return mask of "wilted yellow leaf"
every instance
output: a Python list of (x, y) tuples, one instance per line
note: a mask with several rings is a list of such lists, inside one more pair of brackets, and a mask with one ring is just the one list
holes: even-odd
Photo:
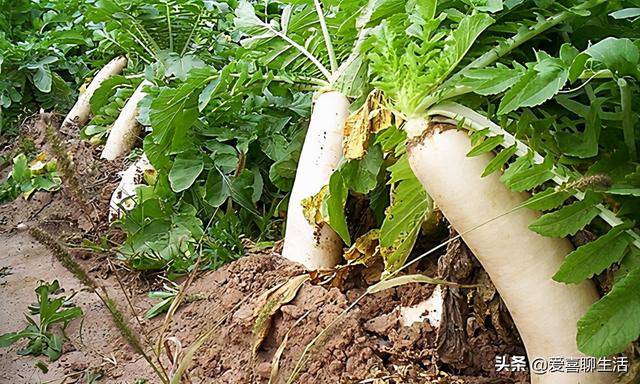
[(155, 169), (151, 168), (152, 169), (144, 169), (143, 176), (143, 178), (147, 184), (152, 186), (156, 184), (157, 178), (157, 173)]
[(372, 133), (378, 132), (389, 127), (393, 124), (393, 113), (384, 106), (382, 93), (378, 90), (374, 90), (368, 96), (364, 104), (350, 116), (345, 123), (344, 132), (345, 139), (343, 144), (344, 154), (347, 159), (359, 159), (363, 157), (368, 147), (369, 138)]
[(350, 264), (362, 264), (366, 266), (372, 265), (380, 255), (379, 250), (379, 237), (380, 233), (379, 229), (373, 229), (356, 239), (353, 245), (345, 252), (344, 257)]
[(86, 89), (93, 79), (93, 77), (89, 77), (85, 79), (84, 82), (79, 89), (79, 94), (85, 93)]
[(47, 161), (47, 156), (45, 152), (40, 152), (29, 164), (29, 169), (33, 172), (38, 172), (42, 170), (46, 167)]
[(328, 185), (325, 185), (317, 194), (303, 199), (301, 202), (303, 209), (303, 214), (310, 224), (315, 225), (319, 225), (327, 222), (327, 218), (322, 215), (322, 211), (321, 209), (324, 198), (328, 190)]

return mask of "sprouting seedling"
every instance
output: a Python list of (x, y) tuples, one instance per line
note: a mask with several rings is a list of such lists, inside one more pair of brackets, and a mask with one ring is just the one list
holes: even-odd
[[(70, 321), (82, 316), (82, 310), (71, 303), (69, 297), (59, 297), (54, 299), (49, 296), (60, 291), (60, 285), (57, 279), (50, 283), (41, 282), (35, 290), (37, 298), (37, 303), (29, 308), (30, 314), (25, 316), (29, 323), (23, 331), (6, 333), (0, 337), (0, 347), (7, 347), (22, 339), (28, 339), (28, 344), (23, 348), (17, 351), (19, 355), (29, 355), (38, 356), (43, 354), (47, 356), (50, 361), (55, 361), (62, 355), (62, 345), (65, 337), (64, 330)], [(60, 332), (54, 332), (53, 326), (60, 325)]]

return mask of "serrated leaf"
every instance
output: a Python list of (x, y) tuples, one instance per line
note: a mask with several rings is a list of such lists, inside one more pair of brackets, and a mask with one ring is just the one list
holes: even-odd
[(618, 195), (633, 196), (640, 197), (640, 188), (632, 186), (620, 185), (613, 185), (613, 186), (605, 191), (606, 193), (611, 194)]
[(627, 249), (629, 244), (623, 231), (632, 227), (632, 224), (621, 224), (611, 229), (607, 234), (600, 237), (594, 241), (578, 248), (568, 255), (558, 271), (553, 277), (554, 280), (559, 282), (576, 284), (603, 272), (604, 270), (622, 259)]
[(571, 192), (562, 190), (557, 190), (554, 188), (548, 188), (543, 191), (538, 193), (537, 193), (529, 198), (522, 206), (534, 210), (543, 211), (553, 209), (558, 207), (564, 203), (572, 194)]
[(547, 158), (543, 163), (533, 165), (526, 169), (521, 169), (510, 177), (503, 180), (506, 186), (513, 191), (520, 192), (530, 190), (540, 185), (554, 177), (554, 173), (552, 172), (553, 162), (551, 158)]
[(471, 88), (474, 93), (484, 96), (497, 94), (505, 91), (515, 84), (523, 76), (524, 72), (517, 69), (513, 69), (500, 65), (493, 68), (487, 68), (473, 69), (465, 73), (460, 85), (467, 86)]
[(402, 145), (406, 140), (406, 131), (398, 128), (394, 126), (392, 126), (376, 134), (374, 144), (380, 144), (384, 153), (393, 152), (396, 157), (400, 156), (406, 151), (406, 147)]
[(339, 74), (337, 78), (334, 82), (334, 89), (349, 97), (356, 99), (360, 98), (366, 90), (368, 83), (368, 67), (366, 62), (360, 54), (351, 60), (347, 60), (341, 67), (338, 73)]
[(588, 224), (598, 215), (599, 211), (595, 205), (600, 202), (601, 196), (595, 193), (587, 192), (584, 199), (564, 207), (557, 211), (543, 215), (528, 227), (533, 231), (543, 236), (558, 237), (564, 237), (568, 235), (573, 235)]
[(504, 137), (500, 135), (501, 136), (493, 136), (486, 139), (474, 146), (466, 155), (468, 157), (472, 157), (480, 155), (491, 151), (495, 148), (500, 145), (504, 142)]
[(423, 222), (429, 213), (429, 200), (419, 180), (413, 174), (411, 178), (400, 181), (393, 190), (392, 201), (380, 230), (380, 250), (385, 262), (385, 271), (394, 272), (404, 264), (416, 240)]
[(107, 105), (110, 97), (114, 95), (119, 87), (126, 86), (131, 87), (133, 83), (124, 76), (118, 75), (113, 75), (103, 81), (98, 89), (96, 89), (91, 97), (90, 102), (91, 110), (94, 115), (97, 115), (103, 107)]
[(615, 272), (614, 279), (614, 283), (618, 282), (622, 279), (629, 273), (634, 270), (640, 267), (640, 250), (633, 245), (631, 245), (628, 249), (627, 253), (619, 264), (619, 269)]
[(614, 285), (611, 291), (599, 301), (595, 303), (578, 323), (577, 342), (579, 350), (587, 355), (600, 357), (612, 355), (623, 351), (635, 340), (640, 336), (640, 285), (640, 267), (628, 273), (625, 277)]
[(533, 163), (533, 156), (531, 152), (526, 154), (526, 155), (519, 157), (512, 163), (510, 165), (500, 178), (501, 181), (506, 184), (511, 178), (522, 170), (529, 168)]
[(143, 147), (151, 164), (158, 170), (168, 168), (171, 164), (168, 154), (173, 143), (175, 136), (184, 137), (198, 118), (198, 93), (211, 79), (213, 73), (210, 68), (197, 68), (191, 71), (188, 80), (177, 88), (163, 88), (150, 104), (149, 121), (153, 129), (151, 133), (145, 137)]
[(472, 6), (479, 11), (483, 11), (493, 13), (497, 12), (502, 11), (504, 7), (503, 0), (485, 0), (487, 1), (477, 2), (472, 2)]
[(263, 27), (263, 22), (257, 16), (254, 8), (252, 4), (248, 1), (243, 0), (239, 2), (236, 8), (234, 22), (237, 27), (242, 29), (244, 28), (248, 28)]
[[(465, 16), (460, 22), (458, 26), (450, 33), (449, 40), (453, 43), (444, 49), (444, 54), (446, 55), (450, 52), (449, 48), (453, 48), (454, 55), (450, 58), (451, 66), (448, 71), (452, 71), (458, 63), (462, 60), (473, 44), (483, 31), (495, 22), (493, 18), (487, 14), (483, 13), (473, 13), (475, 14)], [(433, 7), (435, 10), (435, 3)]]
[(489, 163), (483, 172), (481, 177), (485, 177), (498, 170), (505, 164), (506, 164), (511, 157), (517, 152), (517, 147), (515, 144), (503, 150), (494, 157)]
[(384, 23), (372, 33), (374, 48), (369, 56), (372, 70), (377, 80), (374, 85), (395, 101), (397, 109), (408, 115), (429, 108), (434, 100), (433, 91), (446, 80), (464, 58), (477, 39), (495, 20), (486, 13), (476, 12), (458, 18), (459, 22), (454, 29), (438, 28), (446, 17), (446, 13), (436, 13), (437, 3), (426, 1), (407, 7), (406, 19), (395, 20), (391, 23)]
[(545, 58), (527, 71), (511, 89), (506, 93), (501, 102), (497, 114), (503, 115), (522, 107), (531, 107), (539, 105), (553, 97), (566, 83), (568, 76), (568, 69), (560, 59), (554, 58)]
[(410, 166), (407, 155), (403, 155), (392, 165), (386, 169), (391, 173), (390, 179), (387, 183), (388, 185), (395, 184), (403, 180), (410, 180), (416, 177), (415, 176)]
[(166, 67), (165, 72), (165, 77), (174, 77), (180, 80), (185, 81), (189, 72), (195, 68), (201, 68), (205, 67), (205, 63), (200, 59), (193, 55), (186, 55), (181, 57), (177, 55), (172, 53), (164, 60), (161, 59), (165, 66)]
[(599, 151), (599, 140), (601, 128), (601, 121), (599, 116), (602, 111), (600, 106), (605, 99), (600, 98), (593, 101), (590, 106), (588, 115), (586, 117), (585, 130), (581, 133), (571, 133), (560, 131), (556, 133), (556, 140), (560, 149), (567, 155), (582, 158), (589, 158), (597, 155)]

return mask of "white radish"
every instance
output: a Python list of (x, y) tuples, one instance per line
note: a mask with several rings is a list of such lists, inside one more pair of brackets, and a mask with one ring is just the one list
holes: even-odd
[(135, 205), (134, 197), (136, 196), (136, 189), (142, 182), (145, 172), (150, 171), (154, 169), (147, 159), (146, 154), (143, 154), (138, 160), (121, 173), (121, 180), (117, 187), (112, 194), (110, 199), (109, 216), (109, 220), (111, 221), (120, 217), (127, 211), (132, 209)]
[(413, 323), (421, 323), (426, 319), (433, 328), (439, 328), (441, 323), (444, 304), (441, 285), (436, 285), (433, 292), (429, 298), (415, 305), (407, 307), (399, 306), (400, 316), (400, 322), (402, 326), (410, 327)]
[[(427, 119), (416, 118), (406, 122), (411, 142), (408, 146), (409, 160), (412, 170), (454, 228), (462, 237), (489, 275), (509, 310), (524, 342), (530, 362), (537, 358), (548, 359), (554, 357), (566, 358), (583, 356), (576, 347), (576, 323), (599, 297), (594, 285), (589, 280), (578, 285), (567, 285), (555, 282), (551, 279), (573, 247), (568, 240), (540, 236), (527, 228), (541, 214), (524, 208), (505, 214), (525, 201), (527, 194), (510, 192), (502, 183), (496, 173), (481, 178), (484, 169), (493, 157), (489, 154), (473, 157), (466, 156), (471, 147), (468, 135), (454, 126), (437, 125), (427, 129)], [(532, 384), (603, 384), (612, 382), (612, 375), (603, 373), (584, 373), (570, 374), (559, 372), (540, 375), (532, 373)]]
[(344, 124), (349, 115), (349, 101), (344, 95), (338, 92), (332, 91), (320, 95), (315, 102), (314, 108), (302, 151), (299, 160), (295, 179), (289, 202), (284, 243), (282, 255), (289, 260), (303, 264), (309, 270), (334, 267), (341, 257), (343, 244), (340, 238), (328, 225), (324, 225), (320, 228), (310, 223), (303, 214), (302, 200), (319, 192), (322, 187), (328, 184), (331, 175), (337, 166), (342, 156), (342, 148)]
[(140, 132), (141, 127), (137, 120), (139, 102), (145, 97), (144, 88), (153, 84), (145, 79), (136, 89), (124, 106), (118, 117), (112, 126), (104, 148), (100, 157), (107, 160), (115, 160), (116, 158), (126, 156), (134, 146)]
[(86, 124), (89, 119), (91, 111), (90, 104), (90, 100), (94, 93), (107, 78), (120, 73), (127, 64), (127, 58), (123, 56), (120, 56), (113, 59), (96, 74), (91, 82), (86, 88), (84, 92), (79, 95), (78, 99), (63, 121), (63, 126), (71, 124), (75, 124), (79, 126)]

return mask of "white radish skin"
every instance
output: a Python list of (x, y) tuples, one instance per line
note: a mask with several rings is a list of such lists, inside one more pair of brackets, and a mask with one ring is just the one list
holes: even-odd
[(402, 326), (409, 327), (415, 323), (421, 323), (426, 319), (433, 328), (439, 328), (440, 326), (444, 303), (441, 286), (437, 285), (429, 298), (415, 305), (408, 307), (400, 307), (400, 322)]
[(143, 154), (138, 160), (121, 173), (121, 180), (117, 187), (111, 195), (109, 211), (109, 220), (111, 221), (120, 217), (121, 217), (124, 212), (130, 210), (135, 206), (135, 202), (132, 197), (136, 197), (136, 189), (140, 184), (144, 176), (144, 172), (150, 170), (154, 169), (147, 159), (146, 154)]
[(117, 158), (125, 156), (129, 153), (135, 144), (137, 138), (140, 133), (141, 127), (137, 120), (138, 108), (138, 104), (146, 95), (143, 90), (145, 86), (149, 86), (153, 84), (145, 79), (136, 89), (123, 108), (117, 119), (113, 124), (102, 153), (101, 158), (108, 160), (114, 160)]
[[(454, 228), (462, 237), (488, 273), (509, 310), (524, 342), (530, 362), (537, 358), (559, 358), (581, 357), (576, 345), (576, 323), (599, 297), (591, 280), (575, 286), (553, 282), (552, 277), (559, 268), (565, 256), (574, 249), (568, 240), (540, 236), (527, 228), (538, 217), (540, 213), (527, 209), (516, 210), (487, 224), (482, 224), (507, 212), (524, 202), (528, 194), (510, 192), (499, 179), (499, 175), (495, 173), (483, 178), (481, 174), (493, 156), (489, 154), (473, 157), (465, 157), (471, 147), (467, 132), (454, 129), (436, 130), (419, 138), (416, 135), (427, 127), (426, 120), (419, 118), (408, 122), (408, 130), (415, 141), (407, 147), (412, 170)], [(610, 384), (613, 380), (612, 375), (603, 373), (588, 373), (570, 374), (558, 372), (539, 375), (532, 373), (532, 384)]]
[(288, 207), (286, 230), (282, 255), (289, 260), (303, 264), (309, 270), (334, 267), (342, 255), (342, 242), (338, 235), (326, 224), (320, 230), (308, 222), (303, 213), (302, 200), (318, 193), (322, 187), (328, 184), (331, 175), (340, 161), (342, 154), (343, 131), (345, 122), (349, 115), (349, 101), (343, 94), (334, 91), (322, 94), (316, 100), (298, 165), (295, 179)]
[(63, 121), (63, 126), (71, 124), (76, 124), (79, 126), (86, 124), (89, 119), (91, 110), (90, 105), (90, 100), (94, 93), (107, 78), (120, 73), (127, 64), (127, 58), (123, 56), (120, 56), (113, 59), (95, 75), (93, 79), (84, 92), (79, 95), (78, 99)]

